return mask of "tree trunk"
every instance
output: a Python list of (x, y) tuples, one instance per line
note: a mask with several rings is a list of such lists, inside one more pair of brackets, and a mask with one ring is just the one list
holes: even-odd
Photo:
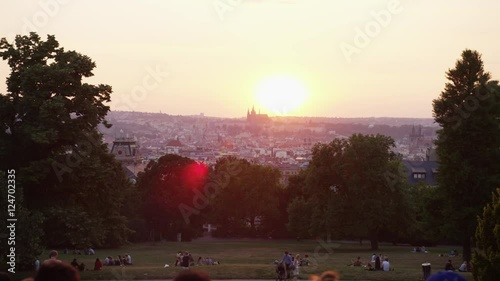
[(379, 250), (378, 236), (376, 232), (374, 231), (372, 231), (370, 235), (371, 250)]
[(471, 258), (471, 244), (470, 237), (466, 237), (463, 242), (463, 250), (462, 248), (463, 254), (463, 260), (469, 262), (470, 262)]

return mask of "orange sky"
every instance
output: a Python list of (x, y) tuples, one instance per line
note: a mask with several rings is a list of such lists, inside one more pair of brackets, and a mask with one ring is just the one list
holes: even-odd
[[(280, 114), (257, 100), (259, 85), (270, 77), (282, 76), (303, 86), (307, 93), (307, 98), (299, 108), (287, 110), (286, 114), (302, 116), (374, 117), (432, 117), (432, 100), (438, 96), (444, 87), (446, 70), (453, 67), (462, 50), (469, 48), (482, 52), (486, 70), (491, 72), (494, 79), (500, 79), (500, 24), (496, 23), (500, 9), (500, 1), (489, 0), (475, 1), (442, 0), (438, 1), (384, 0), (348, 1), (326, 0), (111, 0), (102, 1), (91, 0), (1, 1), (0, 36), (12, 40), (15, 34), (36, 31), (43, 36), (53, 33), (64, 49), (72, 49), (89, 56), (96, 62), (95, 76), (89, 82), (110, 84), (113, 88), (111, 109), (157, 112), (186, 115), (203, 113), (209, 116), (242, 117), (251, 105), (273, 114)], [(6, 77), (9, 71), (3, 61), (0, 65), (0, 76)], [(277, 103), (275, 107), (284, 107), (288, 99)], [(288, 93), (279, 93), (279, 99)], [(1, 92), (5, 93), (5, 86), (1, 86)]]

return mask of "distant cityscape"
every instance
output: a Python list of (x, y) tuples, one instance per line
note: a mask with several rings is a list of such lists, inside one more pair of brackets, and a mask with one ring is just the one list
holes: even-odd
[(306, 168), (312, 157), (311, 148), (318, 143), (328, 143), (337, 138), (347, 138), (354, 133), (369, 134), (382, 134), (392, 137), (395, 141), (394, 152), (401, 157), (406, 168), (409, 180), (414, 183), (422, 180), (431, 185), (435, 184), (435, 177), (437, 166), (433, 143), (438, 127), (432, 119), (412, 118), (333, 118), (311, 117), (269, 117), (253, 107), (248, 109), (246, 118), (225, 118), (207, 117), (202, 114), (195, 116), (176, 116), (160, 113), (126, 112), (115, 111), (108, 114), (108, 119), (113, 126), (109, 129), (102, 127), (100, 129), (111, 152), (122, 162), (130, 177), (134, 177), (145, 168), (148, 162), (157, 159), (166, 154), (176, 154), (210, 165), (216, 163), (217, 159), (226, 156), (233, 156), (245, 159), (252, 163), (278, 167), (282, 173), (281, 183), (287, 186), (289, 177), (298, 174), (300, 169)]

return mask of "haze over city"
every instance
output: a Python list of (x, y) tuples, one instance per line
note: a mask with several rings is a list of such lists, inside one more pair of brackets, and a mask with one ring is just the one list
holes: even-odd
[[(103, 83), (113, 86), (111, 110), (157, 112), (183, 115), (200, 114), (223, 117), (243, 117), (251, 106), (269, 115), (364, 117), (432, 117), (432, 100), (439, 96), (446, 81), (445, 72), (454, 65), (461, 52), (468, 47), (482, 54), (486, 69), (497, 80), (500, 73), (500, 41), (492, 19), (496, 19), (500, 2), (491, 0), (475, 1), (404, 1), (376, 0), (370, 1), (292, 0), (228, 1), (224, 0), (118, 1), (54, 1), (2, 1), (0, 8), (6, 12), (0, 19), (2, 36), (12, 42), (15, 35), (35, 31), (45, 40), (47, 34), (54, 34), (62, 47), (85, 54), (96, 62), (95, 76), (86, 80), (93, 84)], [(5, 93), (4, 77), (9, 73), (6, 62), (0, 64), (1, 92)]]

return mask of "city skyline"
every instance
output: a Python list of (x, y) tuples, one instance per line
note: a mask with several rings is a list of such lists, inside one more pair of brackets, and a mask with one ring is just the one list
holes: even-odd
[[(35, 31), (44, 39), (52, 33), (63, 47), (88, 56), (96, 63), (95, 76), (85, 81), (94, 84), (103, 83), (113, 86), (111, 110), (153, 112), (162, 112), (175, 115), (195, 115), (203, 113), (207, 116), (226, 117), (243, 117), (252, 106), (271, 116), (373, 117), (432, 118), (432, 100), (438, 97), (446, 83), (445, 72), (454, 66), (464, 48), (476, 50), (482, 54), (486, 69), (495, 81), (500, 78), (500, 41), (496, 36), (498, 28), (489, 23), (500, 7), (500, 3), (490, 0), (461, 3), (454, 1), (430, 2), (378, 0), (353, 3), (322, 0), (313, 1), (293, 0), (228, 1), (224, 0), (118, 1), (96, 1), (49, 0), (1, 3), (0, 8), (10, 12), (2, 18), (0, 36), (12, 41), (15, 35)], [(0, 93), (6, 93), (5, 80), (9, 73), (7, 63), (0, 63)]]

